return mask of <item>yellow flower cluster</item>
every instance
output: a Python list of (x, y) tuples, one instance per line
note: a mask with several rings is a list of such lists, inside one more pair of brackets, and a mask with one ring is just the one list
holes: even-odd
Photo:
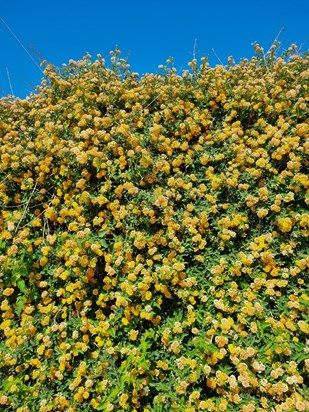
[(190, 62), (190, 70), (179, 74), (168, 66), (161, 72), (140, 77), (130, 69), (118, 50), (110, 54), (113, 69), (108, 68), (100, 55), (94, 62), (89, 55), (60, 69), (48, 65), (45, 69), (46, 78), (37, 92), (27, 99), (0, 99), (0, 403), (2, 410), (24, 412), (68, 411), (73, 412), (94, 410), (143, 412), (156, 411), (209, 411), (276, 412), (309, 410), (307, 380), (309, 370), (308, 341), (308, 291), (309, 181), (308, 177), (309, 131), (308, 113), (309, 59), (289, 48), (290, 57), (276, 58), (274, 47), (266, 57), (256, 44), (256, 58), (227, 66), (209, 67), (206, 59)]

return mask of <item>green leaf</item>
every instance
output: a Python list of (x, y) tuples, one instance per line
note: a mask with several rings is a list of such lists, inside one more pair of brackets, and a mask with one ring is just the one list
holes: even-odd
[(16, 301), (15, 312), (18, 316), (20, 315), (27, 300), (27, 298), (26, 297), (22, 295), (23, 296), (19, 296)]
[(122, 386), (127, 383), (131, 383), (132, 382), (132, 378), (131, 375), (127, 373), (128, 374), (122, 375), (120, 375), (120, 381)]
[(296, 355), (295, 357), (298, 362), (299, 363), (307, 359), (308, 357), (308, 355), (306, 354), (299, 354), (298, 356)]
[(105, 239), (99, 239), (99, 241), (100, 245), (104, 248), (107, 248), (108, 246), (107, 241), (106, 243)]
[(23, 276), (28, 276), (28, 270), (26, 266), (24, 265), (22, 265), (19, 269), (20, 274)]
[(34, 289), (30, 292), (29, 297), (30, 299), (34, 301), (37, 301), (39, 299), (40, 295), (37, 289)]
[(143, 358), (142, 357), (138, 363), (139, 367), (141, 367), (146, 370), (148, 369), (148, 366), (147, 362), (144, 357)]
[(3, 387), (5, 391), (8, 391), (10, 387), (12, 384), (9, 380), (8, 382), (8, 379), (3, 379), (2, 384)]
[(115, 398), (119, 393), (119, 388), (117, 387), (113, 389), (112, 389), (108, 395), (109, 400), (111, 400)]
[(106, 402), (102, 404), (97, 406), (96, 409), (97, 410), (101, 411), (106, 410), (107, 406), (107, 402)]
[(100, 244), (103, 248), (107, 248), (108, 246), (108, 245), (105, 239), (106, 235), (106, 231), (102, 230), (104, 231), (100, 231), (97, 235), (99, 238), (98, 240)]
[(24, 294), (26, 294), (28, 289), (27, 288), (25, 281), (23, 279), (19, 279), (17, 282), (17, 285), (20, 291)]

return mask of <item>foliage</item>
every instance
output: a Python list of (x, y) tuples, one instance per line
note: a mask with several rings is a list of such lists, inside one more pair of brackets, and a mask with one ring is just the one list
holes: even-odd
[(256, 55), (252, 60), (211, 68), (203, 58), (199, 64), (195, 58), (181, 75), (168, 64), (157, 74), (140, 75), (132, 72), (118, 50), (112, 55), (112, 68), (107, 68), (101, 56), (93, 62), (89, 55), (60, 69), (48, 65), (45, 69), (46, 79), (35, 94), (26, 99), (1, 99), (0, 104), (0, 380), (0, 403), (4, 411), (186, 411), (304, 411), (309, 409), (306, 377), (309, 370), (308, 346), (308, 223), (308, 162), (309, 144), (308, 99), (309, 59), (290, 48), (287, 56), (276, 57), (276, 44), (267, 55), (255, 44)]

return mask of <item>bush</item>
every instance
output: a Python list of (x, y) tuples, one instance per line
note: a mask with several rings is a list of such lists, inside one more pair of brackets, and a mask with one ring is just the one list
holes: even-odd
[(36, 93), (24, 100), (8, 98), (0, 100), (0, 200), (1, 206), (0, 231), (0, 403), (4, 411), (186, 411), (309, 411), (307, 383), (309, 361), (306, 340), (308, 333), (308, 224), (308, 159), (309, 147), (308, 96), (309, 58), (296, 53), (292, 45), (287, 56), (276, 57), (276, 44), (267, 55), (255, 44), (256, 56), (251, 59), (211, 69), (204, 58), (199, 63), (194, 59), (181, 75), (168, 64), (161, 72), (140, 77), (132, 71), (117, 49), (112, 56), (112, 68), (107, 68), (101, 56), (94, 62), (89, 55), (60, 69), (49, 65), (45, 69), (46, 78)]

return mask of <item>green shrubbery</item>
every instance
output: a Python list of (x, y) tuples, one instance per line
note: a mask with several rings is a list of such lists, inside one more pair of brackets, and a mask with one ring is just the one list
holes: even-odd
[(309, 411), (307, 384), (309, 361), (306, 339), (308, 332), (308, 223), (308, 160), (309, 146), (308, 99), (309, 60), (291, 48), (289, 56), (275, 58), (275, 47), (267, 54), (256, 44), (256, 56), (250, 61), (210, 68), (205, 60), (190, 62), (190, 70), (178, 75), (173, 68), (165, 67), (162, 73), (139, 76), (131, 71), (117, 51), (112, 57), (113, 69), (107, 69), (100, 55), (94, 63), (89, 55), (60, 69), (46, 66), (46, 80), (36, 94), (27, 99), (1, 99), (0, 104), (0, 305), (0, 403), (5, 411), (185, 411)]

